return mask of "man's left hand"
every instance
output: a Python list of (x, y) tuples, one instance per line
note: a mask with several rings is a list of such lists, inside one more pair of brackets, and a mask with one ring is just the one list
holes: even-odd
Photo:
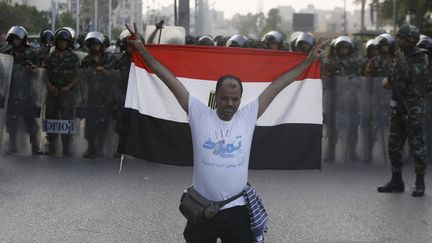
[(328, 44), (330, 43), (331, 39), (330, 39), (323, 41), (320, 39), (318, 39), (318, 40), (313, 47), (308, 56), (308, 59), (316, 60), (318, 59), (322, 59), (324, 56), (324, 52), (323, 48)]

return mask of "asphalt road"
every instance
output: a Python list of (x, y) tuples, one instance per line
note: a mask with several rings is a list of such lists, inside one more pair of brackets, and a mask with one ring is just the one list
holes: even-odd
[[(96, 159), (37, 157), (17, 155), (9, 156), (1, 155), (0, 160), (0, 242), (159, 242), (163, 243), (184, 242), (182, 234), (185, 222), (178, 210), (178, 202), (183, 189), (191, 184), (192, 168), (163, 165), (127, 157), (124, 162), (122, 173), (118, 173), (118, 159)], [(389, 180), (390, 170), (388, 166), (376, 164), (369, 165), (352, 163), (348, 164), (323, 164), (323, 170), (299, 171), (250, 171), (250, 181), (262, 198), (269, 213), (269, 231), (266, 237), (268, 243), (277, 242), (432, 242), (432, 180), (427, 177), (426, 185), (429, 190), (424, 198), (414, 198), (409, 195), (414, 179), (413, 165), (406, 165), (404, 177), (408, 190), (400, 194), (378, 194), (375, 187)]]

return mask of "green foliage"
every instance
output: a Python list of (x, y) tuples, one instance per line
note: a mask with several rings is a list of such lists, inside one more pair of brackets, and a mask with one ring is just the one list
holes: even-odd
[(274, 30), (279, 32), (286, 38), (286, 32), (280, 27), (281, 21), (281, 17), (278, 9), (270, 9), (268, 13), (267, 18), (261, 13), (257, 14), (253, 14), (249, 13), (247, 15), (243, 15), (237, 14), (233, 16), (231, 23), (238, 31), (241, 35), (258, 37), (259, 38), (268, 32)]
[(112, 33), (112, 40), (117, 40), (119, 36), (122, 31), (122, 29), (118, 28), (112, 28), (111, 35)]
[[(420, 29), (422, 33), (431, 36), (432, 34), (432, 17), (431, 19), (432, 11), (432, 0), (397, 0), (397, 6), (396, 21), (399, 26), (405, 23), (406, 17), (408, 15), (410, 19), (410, 23), (416, 26)], [(385, 0), (381, 3), (380, 12), (381, 10), (381, 15), (385, 20), (389, 21), (393, 19), (392, 12), (393, 0)]]
[(24, 5), (14, 4), (16, 5), (11, 5), (4, 2), (0, 2), (0, 31), (7, 32), (11, 26), (18, 25), (25, 27), (29, 34), (38, 34), (44, 28), (50, 28), (49, 19), (46, 13), (40, 12), (34, 7)]
[(60, 27), (64, 27), (66, 26), (70, 27), (75, 28), (76, 24), (76, 21), (72, 14), (73, 13), (67, 12), (63, 12), (65, 13), (60, 14), (57, 19), (56, 26)]

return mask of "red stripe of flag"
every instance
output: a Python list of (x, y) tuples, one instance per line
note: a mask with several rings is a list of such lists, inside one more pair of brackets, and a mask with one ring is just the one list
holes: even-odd
[[(255, 49), (202, 46), (178, 45), (145, 45), (149, 51), (156, 59), (173, 72), (176, 77), (209, 80), (216, 80), (220, 77), (227, 74), (235, 75), (245, 82), (269, 82), (273, 80), (283, 73), (291, 69), (305, 59), (306, 55), (299, 53), (294, 53), (286, 51), (279, 51)], [(316, 60), (297, 80), (310, 79), (320, 79), (320, 64)], [(135, 51), (132, 55), (132, 60), (136, 66), (143, 68), (152, 73), (138, 54)]]

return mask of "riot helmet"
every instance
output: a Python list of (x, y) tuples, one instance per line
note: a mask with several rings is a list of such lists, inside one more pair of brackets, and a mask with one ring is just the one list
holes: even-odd
[(351, 38), (348, 36), (338, 36), (340, 37), (336, 38), (334, 44), (335, 48), (343, 47), (347, 47), (351, 49), (354, 48), (354, 45)]
[(208, 36), (203, 36), (199, 38), (198, 41), (198, 45), (201, 45), (214, 46), (214, 41), (212, 37)]
[(304, 32), (298, 31), (293, 33), (290, 36), (289, 42), (291, 51), (295, 51), (295, 47), (297, 38)]
[(245, 47), (246, 45), (247, 40), (246, 37), (243, 36), (238, 34), (234, 34), (226, 43), (226, 46), (229, 47)]
[(383, 34), (382, 34), (377, 37), (376, 38), (380, 52), (382, 52), (382, 46), (389, 46), (390, 50), (389, 48), (390, 53), (394, 53), (395, 49), (395, 38), (389, 34), (385, 33)]
[(55, 31), (55, 43), (57, 46), (60, 40), (68, 42), (67, 43), (67, 48), (72, 48), (73, 43), (73, 39), (72, 35), (70, 31), (64, 28), (61, 28)]
[(56, 30), (55, 34), (56, 33), (61, 30), (65, 30), (69, 32), (71, 36), (71, 42), (73, 43), (76, 39), (77, 35), (76, 37), (76, 33), (74, 29), (70, 27), (61, 27), (63, 28), (58, 28), (60, 29)]
[[(267, 33), (262, 37), (261, 42), (265, 43), (265, 44), (267, 47), (267, 49), (278, 49), (282, 49), (282, 47), (284, 39), (282, 35), (282, 34), (277, 31), (271, 31)], [(276, 43), (276, 47), (275, 45)], [(273, 45), (273, 48), (272, 47)]]
[(11, 46), (12, 44), (12, 40), (14, 37), (20, 39), (21, 41), (21, 45), (25, 45), (27, 41), (27, 33), (26, 29), (22, 26), (12, 26), (9, 30), (6, 35), (6, 40)]
[(101, 47), (101, 48), (105, 48), (104, 44), (105, 38), (103, 34), (99, 32), (95, 31), (90, 31), (86, 36), (84, 42), (88, 49), (91, 50), (92, 50), (92, 46), (95, 42), (96, 43), (102, 46)]
[(54, 42), (54, 34), (51, 30), (47, 29), (43, 29), (40, 33), (40, 40), (41, 44), (49, 46), (52, 46)]
[(406, 38), (409, 42), (413, 43), (417, 43), (419, 41), (420, 37), (420, 32), (418, 28), (416, 26), (407, 24), (403, 24), (399, 29), (396, 36), (400, 38)]
[(378, 55), (379, 53), (378, 47), (378, 43), (376, 38), (375, 38), (368, 40), (365, 45), (366, 53), (369, 60), (371, 58)]
[(312, 49), (316, 42), (316, 40), (314, 36), (312, 34), (303, 32), (296, 38), (295, 49), (298, 51), (305, 53), (309, 53)]
[(432, 53), (432, 38), (429, 37), (425, 35), (420, 35), (420, 39), (418, 43), (417, 42), (417, 47), (428, 50), (428, 51)]

